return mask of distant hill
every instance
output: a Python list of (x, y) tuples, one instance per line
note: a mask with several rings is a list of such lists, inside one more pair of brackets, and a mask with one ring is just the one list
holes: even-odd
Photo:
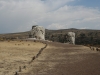
[[(76, 34), (76, 44), (100, 44), (100, 30), (85, 29), (81, 29), (69, 28), (71, 29), (66, 29), (52, 30), (46, 29), (46, 35), (45, 36), (46, 40), (49, 40), (57, 42), (62, 42), (62, 43), (66, 42), (66, 37), (65, 37), (68, 31), (69, 32), (75, 32)], [(4, 34), (0, 34), (0, 38), (7, 39), (22, 39), (30, 37), (29, 36), (29, 31), (25, 32), (14, 33)]]
[(25, 32), (12, 33), (2, 34), (0, 34), (0, 38), (9, 39), (14, 39), (19, 38), (17, 39), (28, 38), (29, 36), (29, 31)]

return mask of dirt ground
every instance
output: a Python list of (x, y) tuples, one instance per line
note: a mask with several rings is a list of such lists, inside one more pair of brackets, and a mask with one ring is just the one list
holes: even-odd
[(32, 60), (32, 56), (33, 57), (38, 53), (41, 48), (45, 46), (43, 43), (36, 42), (22, 41), (2, 41), (4, 42), (0, 42), (0, 75), (13, 75), (16, 73), (14, 72), (19, 72), (19, 68), (21, 67), (22, 68), (26, 68), (26, 66), (28, 66), (30, 61)]
[[(14, 41), (16, 42), (0, 42), (0, 75), (96, 75), (100, 75), (100, 52), (98, 51), (94, 51), (92, 50), (88, 47), (80, 45), (75, 45), (65, 44), (50, 42), (52, 43), (47, 43), (47, 46), (42, 52), (39, 56), (39, 57), (34, 60), (30, 65), (29, 62), (32, 58), (34, 56), (39, 52), (39, 50), (45, 46), (46, 45), (42, 43), (26, 42), (20, 42)], [(19, 73), (19, 66), (21, 66), (21, 70)], [(31, 45), (28, 45), (29, 44)], [(16, 73), (17, 71), (17, 74)]]
[(47, 48), (43, 50), (42, 54), (33, 62), (27, 71), (22, 71), (24, 72), (19, 73), (19, 75), (100, 75), (100, 52), (96, 51), (90, 50), (90, 48), (85, 46), (79, 45), (71, 45), (67, 44), (55, 43), (48, 43), (48, 44)]

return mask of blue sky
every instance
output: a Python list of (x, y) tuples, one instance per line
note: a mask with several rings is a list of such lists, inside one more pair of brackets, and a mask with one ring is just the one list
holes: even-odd
[(78, 0), (75, 2), (71, 3), (71, 4), (76, 6), (77, 5), (88, 7), (93, 7), (93, 8), (97, 7), (100, 8), (100, 0)]
[(70, 28), (87, 29), (99, 29), (100, 31), (100, 0), (0, 0), (0, 33), (7, 33), (20, 32), (29, 31), (31, 29), (32, 25), (39, 25), (44, 27), (48, 29), (66, 29)]

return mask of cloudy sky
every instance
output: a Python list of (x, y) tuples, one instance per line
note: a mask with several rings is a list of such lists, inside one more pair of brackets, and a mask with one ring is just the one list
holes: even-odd
[(31, 29), (32, 25), (40, 25), (48, 29), (65, 29), (70, 28), (87, 29), (100, 29), (100, 0), (0, 0), (0, 33), (5, 33), (22, 32), (27, 31)]

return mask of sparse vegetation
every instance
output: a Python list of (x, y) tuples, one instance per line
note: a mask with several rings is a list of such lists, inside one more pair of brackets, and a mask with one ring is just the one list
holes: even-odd
[[(67, 37), (66, 33), (72, 31), (76, 33), (76, 44), (82, 45), (86, 44), (84, 45), (88, 45), (88, 44), (93, 46), (93, 45), (97, 46), (100, 45), (100, 30), (87, 30), (83, 29), (85, 30), (71, 29), (63, 29), (65, 30), (61, 29), (63, 30), (47, 30), (46, 33), (46, 39), (49, 40), (58, 42), (65, 43), (67, 41), (66, 38), (67, 40), (66, 35)], [(63, 32), (62, 33), (62, 31), (63, 31)], [(51, 38), (51, 36), (52, 36), (52, 37)]]
[[(88, 44), (93, 45), (97, 45), (95, 46), (100, 45), (100, 30), (87, 30), (83, 29), (85, 30), (70, 28), (72, 29), (68, 29), (56, 30), (47, 30), (46, 28), (46, 35), (45, 36), (46, 40), (50, 40), (51, 41), (65, 43), (67, 41), (66, 38), (66, 33), (72, 31), (76, 33), (76, 44), (78, 44), (85, 45), (83, 44), (87, 45)], [(23, 41), (21, 40), (29, 37), (29, 33), (28, 35), (29, 32), (20, 32), (22, 33), (18, 33), (6, 34), (2, 34), (0, 35), (0, 39), (1, 41), (8, 40), (13, 40), (20, 39), (21, 41)], [(36, 42), (36, 41), (37, 40), (33, 41)]]
[[(37, 40), (31, 41), (25, 40), (26, 37), (27, 39), (29, 35), (27, 34), (28, 32), (12, 34), (5, 34), (0, 35), (0, 75), (20, 75), (21, 72), (26, 74), (27, 72), (27, 75), (34, 75), (42, 72), (46, 75), (45, 73), (49, 73), (51, 75), (54, 73), (56, 75), (60, 74), (61, 75), (65, 73), (65, 75), (69, 73), (71, 75), (73, 75), (75, 72), (76, 74), (78, 70), (79, 71), (78, 73), (84, 73), (84, 71), (89, 75), (88, 73), (91, 71), (93, 72), (94, 68), (96, 69), (94, 75), (100, 74), (98, 69), (100, 68), (98, 65), (100, 64), (99, 60), (100, 44), (100, 31), (98, 30), (87, 30), (70, 29), (66, 29), (62, 30), (46, 30), (46, 40), (50, 40), (55, 42), (49, 42), (48, 45), (49, 43), (48, 47), (46, 42), (39, 41)], [(66, 33), (70, 31), (72, 31), (76, 33), (76, 44), (80, 44), (79, 45), (75, 45), (61, 44), (62, 43), (65, 43), (67, 40), (67, 35)], [(62, 42), (60, 43), (55, 43), (56, 42)], [(46, 48), (46, 49), (44, 52), (43, 50)], [(97, 63), (94, 65), (92, 64)], [(80, 45), (81, 43), (81, 47)], [(74, 73), (72, 74), (70, 73)], [(24, 75), (23, 73), (22, 75)], [(82, 46), (83, 45), (85, 46)]]
[[(38, 43), (40, 42), (35, 43), (30, 41), (25, 42), (27, 41), (21, 41), (23, 42), (18, 41), (11, 41), (10, 39), (10, 42), (6, 41), (1, 41), (0, 44), (0, 75), (19, 75), (18, 71), (19, 72), (22, 72), (23, 70), (22, 66), (24, 66), (24, 69), (26, 69), (26, 65), (28, 65), (28, 63), (32, 60), (32, 62), (35, 58), (33, 56), (34, 56), (38, 53), (41, 48), (45, 46), (43, 43)], [(28, 46), (29, 43), (30, 46)], [(33, 45), (34, 43), (34, 47)], [(32, 57), (32, 59), (30, 58)], [(23, 46), (22, 44), (23, 43)]]

